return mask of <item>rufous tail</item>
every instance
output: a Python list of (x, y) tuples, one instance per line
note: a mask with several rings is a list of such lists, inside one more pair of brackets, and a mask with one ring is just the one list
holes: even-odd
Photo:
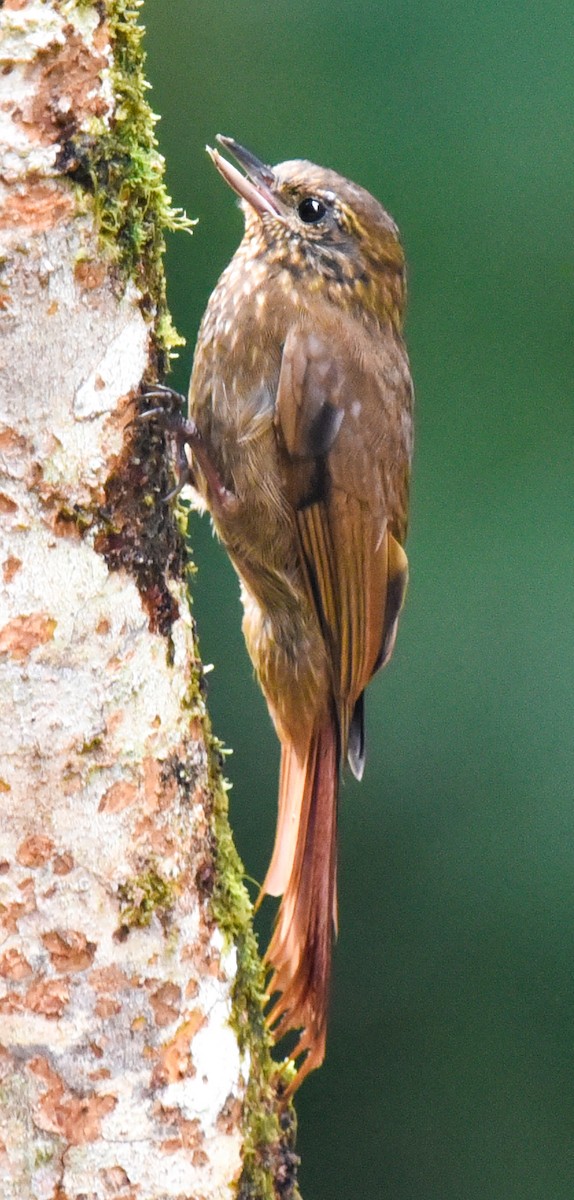
[(324, 1060), (333, 936), (336, 925), (337, 811), (339, 764), (339, 737), (334, 716), (313, 731), (305, 756), (300, 760), (290, 744), (283, 745), (279, 794), (279, 819), (272, 861), (261, 894), (283, 895), (266, 961), (272, 971), (268, 993), (277, 997), (268, 1018), (276, 1041), (292, 1030), (301, 1030), (299, 1040), (291, 1056), (297, 1063), (297, 1073), (289, 1089), (291, 1095), (310, 1071), (320, 1066)]

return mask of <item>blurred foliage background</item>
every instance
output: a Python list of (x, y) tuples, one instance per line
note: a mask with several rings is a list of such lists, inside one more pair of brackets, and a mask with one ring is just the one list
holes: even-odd
[[(241, 216), (203, 150), (218, 132), (230, 133), (268, 161), (302, 156), (335, 168), (373, 190), (400, 223), (411, 269), (408, 338), (419, 404), (410, 538), (411, 584), (394, 660), (368, 693), (368, 766), (363, 784), (345, 783), (341, 803), (340, 917), (327, 1062), (298, 1096), (301, 1185), (304, 1200), (572, 1200), (574, 1193), (574, 847), (572, 679), (573, 620), (572, 307), (571, 220), (574, 88), (571, 12), (560, 0), (469, 3), (368, 0), (219, 0), (146, 0), (148, 70), (173, 200), (201, 219), (194, 236), (171, 239), (167, 263), (171, 309), (188, 342), (172, 379), (186, 391), (197, 325), (210, 291), (242, 235)], [(197, 574), (195, 608), (204, 659), (217, 665), (209, 686), (215, 731), (235, 750), (229, 762), (232, 825), (249, 875), (262, 879), (271, 849), (276, 809), (277, 747), (242, 644), (237, 582), (205, 519), (192, 525)]]

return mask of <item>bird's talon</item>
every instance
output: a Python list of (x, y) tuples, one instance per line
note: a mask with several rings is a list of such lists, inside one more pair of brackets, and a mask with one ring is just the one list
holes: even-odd
[(127, 424), (126, 428), (134, 428), (142, 422), (150, 421), (154, 419), (158, 419), (165, 413), (165, 409), (161, 408), (151, 408), (137, 413)]
[(162, 499), (167, 502), (177, 496), (186, 484), (194, 485), (194, 476), (184, 449), (189, 447), (205, 478), (215, 506), (224, 511), (226, 516), (232, 516), (239, 507), (238, 497), (225, 486), (217, 469), (212, 460), (209, 448), (193, 420), (184, 416), (182, 410), (185, 400), (180, 394), (163, 385), (155, 385), (153, 389), (142, 394), (145, 399), (161, 399), (168, 395), (178, 400), (178, 408), (155, 407), (144, 411), (136, 416), (131, 424), (136, 424), (140, 421), (150, 421), (155, 419), (162, 430), (174, 438), (176, 445), (178, 476), (177, 486)]
[(190, 470), (188, 470), (184, 477), (180, 477), (176, 486), (168, 492), (165, 496), (161, 497), (161, 504), (168, 504), (180, 494), (184, 487), (189, 484), (193, 486), (193, 477)]
[(176, 391), (172, 388), (166, 385), (157, 383), (148, 389), (144, 389), (141, 394), (142, 399), (165, 399), (168, 397), (177, 403), (177, 407), (181, 410), (185, 408), (186, 400), (184, 396)]

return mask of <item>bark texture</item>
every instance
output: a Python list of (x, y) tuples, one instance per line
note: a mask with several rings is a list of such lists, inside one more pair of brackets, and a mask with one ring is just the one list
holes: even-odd
[[(168, 489), (161, 440), (147, 428), (129, 428), (139, 382), (164, 356), (166, 321), (157, 256), (127, 238), (122, 207), (101, 195), (93, 164), (106, 159), (104, 139), (134, 114), (119, 111), (128, 93), (118, 94), (113, 21), (134, 22), (125, 5), (7, 0), (0, 11), (0, 951), (0, 1190), (4, 1200), (146, 1200), (225, 1197), (239, 1187), (241, 1196), (292, 1196), (293, 1154), (277, 1140), (279, 1124), (272, 1091), (256, 1091), (268, 1160), (246, 1133), (245, 1098), (253, 1056), (229, 1024), (238, 995), (238, 938), (225, 937), (214, 916), (213, 894), (226, 894), (214, 833), (213, 767), (185, 587), (181, 535), (158, 495)], [(240, 1174), (247, 1155), (252, 1174)]]

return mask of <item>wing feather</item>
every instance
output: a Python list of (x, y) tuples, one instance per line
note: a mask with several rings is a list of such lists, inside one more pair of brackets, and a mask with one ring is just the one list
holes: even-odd
[(406, 511), (411, 430), (406, 430), (404, 412), (410, 406), (404, 390), (410, 382), (408, 371), (366, 369), (366, 355), (345, 341), (345, 328), (323, 334), (294, 326), (286, 339), (276, 404), (275, 420), (284, 456), (288, 494), (295, 509), (301, 561), (309, 592), (329, 650), (334, 695), (339, 718), (342, 752), (346, 752), (349, 724), (359, 698), (374, 672), (390, 658), (407, 579), (407, 559), (395, 535), (402, 536)]

